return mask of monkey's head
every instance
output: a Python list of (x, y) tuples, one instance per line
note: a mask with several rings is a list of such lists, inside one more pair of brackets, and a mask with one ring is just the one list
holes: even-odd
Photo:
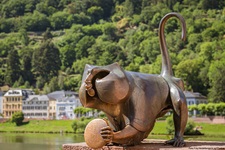
[(85, 107), (91, 108), (95, 108), (100, 109), (99, 105), (103, 104), (102, 103), (106, 104), (110, 104), (114, 105), (115, 104), (122, 103), (126, 100), (129, 95), (130, 87), (129, 83), (124, 71), (119, 65), (118, 63), (113, 63), (113, 64), (105, 66), (98, 66), (86, 65), (83, 74), (81, 86), (79, 90), (79, 97), (82, 104)]

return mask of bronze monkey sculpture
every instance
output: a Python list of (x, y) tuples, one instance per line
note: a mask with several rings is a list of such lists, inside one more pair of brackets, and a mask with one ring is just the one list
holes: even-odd
[(173, 139), (165, 142), (168, 144), (179, 147), (185, 145), (183, 138), (184, 130), (187, 122), (188, 114), (187, 106), (185, 97), (183, 93), (184, 87), (182, 80), (173, 76), (173, 73), (164, 35), (164, 28), (167, 20), (172, 17), (178, 18), (182, 24), (182, 39), (185, 39), (186, 29), (185, 22), (182, 16), (177, 13), (169, 13), (162, 18), (159, 27), (160, 46), (162, 55), (162, 70), (160, 75), (156, 75), (125, 71), (116, 63), (105, 66), (96, 66), (86, 65), (83, 73), (82, 84), (79, 90), (79, 97), (84, 107), (94, 108), (104, 111), (109, 121), (110, 125), (101, 129), (101, 135), (103, 139), (109, 143), (112, 143), (122, 145), (135, 145), (140, 143), (145, 138), (146, 138), (153, 128), (155, 123), (156, 119), (162, 116), (170, 110), (172, 109), (175, 129), (175, 134)]

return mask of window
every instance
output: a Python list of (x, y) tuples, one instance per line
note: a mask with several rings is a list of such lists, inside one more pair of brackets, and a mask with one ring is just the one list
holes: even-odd
[(65, 107), (59, 107), (59, 110), (65, 110)]

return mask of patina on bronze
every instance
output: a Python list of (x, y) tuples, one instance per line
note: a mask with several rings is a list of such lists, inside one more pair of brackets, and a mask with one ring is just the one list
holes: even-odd
[(98, 66), (86, 65), (83, 73), (82, 84), (79, 91), (80, 100), (84, 107), (94, 108), (104, 111), (109, 121), (110, 125), (101, 129), (101, 137), (108, 143), (123, 145), (134, 145), (139, 144), (142, 140), (146, 138), (153, 128), (155, 123), (156, 119), (162, 116), (170, 110), (172, 109), (175, 128), (175, 133), (174, 138), (166, 142), (166, 144), (170, 144), (174, 146), (180, 147), (185, 145), (183, 137), (185, 127), (187, 122), (188, 114), (187, 106), (185, 97), (183, 93), (184, 85), (182, 80), (174, 77), (164, 35), (164, 28), (167, 20), (172, 17), (178, 18), (182, 24), (182, 39), (185, 38), (186, 31), (185, 22), (182, 16), (177, 13), (170, 13), (165, 16), (162, 19), (159, 26), (159, 34), (162, 57), (162, 70), (160, 75), (147, 74), (129, 71), (125, 71), (116, 63), (105, 66)]

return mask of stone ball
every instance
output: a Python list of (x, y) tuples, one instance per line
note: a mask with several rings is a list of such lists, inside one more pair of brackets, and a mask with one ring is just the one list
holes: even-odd
[(90, 147), (94, 149), (100, 148), (106, 145), (107, 143), (108, 142), (104, 141), (100, 133), (101, 132), (101, 128), (108, 126), (105, 120), (101, 119), (95, 119), (91, 121), (87, 124), (87, 125), (84, 132), (84, 137), (86, 144)]

